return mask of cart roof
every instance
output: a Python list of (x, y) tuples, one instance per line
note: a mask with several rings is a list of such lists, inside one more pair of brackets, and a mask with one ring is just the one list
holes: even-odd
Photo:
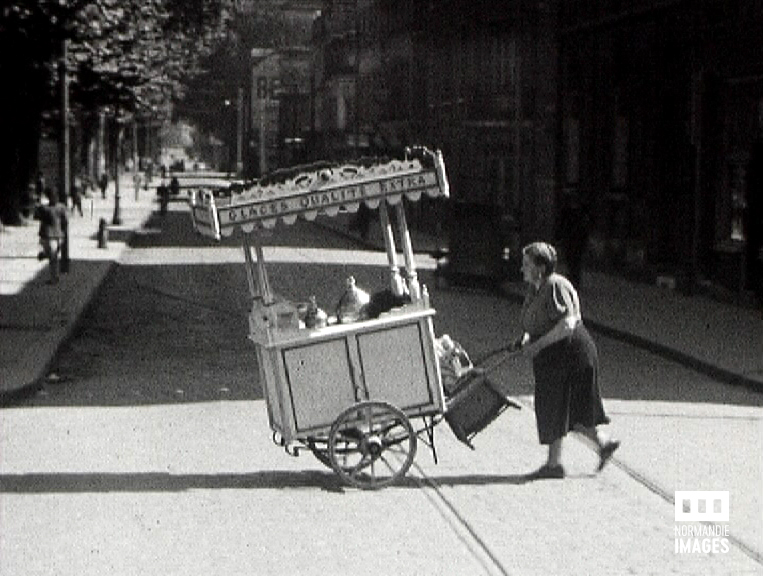
[(245, 181), (236, 177), (222, 173), (195, 173), (191, 174), (185, 173), (173, 173), (162, 180), (167, 185), (173, 178), (177, 179), (181, 188), (214, 188), (223, 189), (238, 185), (243, 185)]
[(371, 208), (376, 208), (382, 200), (395, 205), (404, 197), (416, 202), (425, 194), (431, 197), (448, 197), (449, 189), (441, 153), (428, 151), (420, 157), (367, 164), (347, 164), (303, 171), (284, 181), (265, 185), (256, 184), (226, 198), (216, 198), (212, 190), (195, 190), (190, 198), (193, 221), (196, 231), (219, 240), (221, 236), (229, 236), (238, 228), (247, 233), (273, 227), (280, 221), (288, 225), (293, 224), (299, 216), (311, 221), (321, 214), (334, 216), (341, 211), (356, 212), (362, 202)]

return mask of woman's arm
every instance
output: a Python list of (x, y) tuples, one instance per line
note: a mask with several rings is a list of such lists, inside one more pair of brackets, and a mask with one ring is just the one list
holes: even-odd
[(522, 350), (524, 354), (532, 358), (545, 348), (568, 337), (573, 331), (580, 319), (577, 315), (569, 314), (564, 316), (547, 332), (534, 341), (529, 341), (525, 340)]

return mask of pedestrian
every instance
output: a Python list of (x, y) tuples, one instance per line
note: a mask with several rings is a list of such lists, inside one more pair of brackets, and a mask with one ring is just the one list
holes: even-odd
[(169, 187), (170, 194), (173, 196), (176, 196), (180, 194), (180, 185), (179, 181), (177, 177), (173, 176), (171, 179)]
[(35, 185), (35, 197), (34, 201), (36, 205), (42, 203), (45, 192), (45, 188), (46, 184), (44, 176), (42, 172), (38, 172)]
[(50, 278), (48, 283), (58, 283), (62, 255), (67, 257), (68, 231), (68, 219), (66, 206), (60, 202), (58, 194), (54, 189), (46, 188), (47, 204), (41, 204), (36, 211), (36, 218), (40, 221), (39, 236), (42, 250), (38, 257), (40, 259), (48, 258), (50, 266)]
[(80, 216), (83, 216), (82, 201), (82, 197), (81, 180), (78, 178), (74, 178), (71, 184), (71, 188), (70, 193), (72, 201), (72, 205), (71, 210), (73, 214), (76, 208)]
[(99, 185), (103, 199), (106, 199), (106, 192), (108, 184), (108, 178), (105, 172), (101, 174), (99, 181)]
[(153, 178), (153, 160), (147, 159), (146, 174), (144, 185), (144, 190), (148, 190)]
[(535, 383), (535, 414), (540, 443), (548, 446), (547, 462), (530, 476), (534, 479), (565, 477), (565, 471), (561, 461), (562, 441), (569, 431), (576, 431), (595, 443), (599, 456), (598, 471), (602, 469), (620, 444), (597, 427), (610, 422), (604, 411), (598, 381), (598, 353), (595, 343), (583, 324), (578, 294), (568, 279), (555, 272), (557, 257), (555, 248), (546, 242), (534, 242), (523, 248), (522, 269), (523, 279), (528, 285), (521, 318), (523, 333), (516, 343), (524, 355), (531, 358)]
[(133, 179), (135, 191), (135, 200), (138, 201), (139, 199), (139, 195), (141, 184), (141, 174), (137, 169), (134, 174)]

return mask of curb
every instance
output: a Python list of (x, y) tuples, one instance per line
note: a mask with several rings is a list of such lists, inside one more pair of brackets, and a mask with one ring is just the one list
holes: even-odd
[[(747, 376), (723, 369), (670, 347), (584, 317), (586, 326), (606, 337), (618, 340), (660, 356), (670, 361), (678, 363), (718, 381), (735, 386), (741, 386), (757, 392), (763, 391), (763, 383)], [(507, 298), (520, 304), (523, 300), (523, 296), (508, 288), (502, 288), (501, 293)]]
[(43, 388), (45, 380), (57, 356), (61, 350), (71, 339), (80, 323), (82, 317), (89, 307), (100, 290), (104, 281), (116, 266), (120, 265), (125, 252), (130, 249), (130, 243), (137, 231), (144, 226), (154, 213), (153, 204), (151, 210), (137, 218), (136, 225), (128, 230), (124, 246), (120, 253), (113, 259), (108, 260), (100, 270), (87, 291), (79, 295), (79, 302), (71, 311), (72, 320), (65, 325), (61, 330), (57, 340), (51, 347), (47, 359), (40, 364), (31, 380), (13, 389), (0, 391), (0, 408), (10, 407), (33, 396)]

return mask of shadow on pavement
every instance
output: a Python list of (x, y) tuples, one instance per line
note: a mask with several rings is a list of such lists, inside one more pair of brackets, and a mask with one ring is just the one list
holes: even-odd
[[(248, 473), (210, 474), (178, 474), (151, 472), (119, 473), (41, 473), (0, 475), (0, 493), (11, 494), (107, 493), (114, 492), (181, 492), (191, 490), (246, 490), (277, 489), (282, 490), (315, 488), (330, 492), (342, 493), (346, 490), (357, 490), (348, 487), (331, 471), (306, 470), (302, 471), (263, 471)], [(478, 474), (458, 476), (436, 476), (429, 478), (435, 486), (522, 485), (541, 480), (533, 479), (529, 474), (517, 475), (501, 475)], [(419, 489), (428, 483), (425, 479), (406, 477), (384, 490), (397, 489)], [(592, 478), (596, 475), (582, 475), (578, 478)]]
[(88, 493), (126, 492), (180, 492), (199, 489), (233, 489), (244, 490), (267, 489), (294, 489), (317, 488), (332, 492), (341, 492), (343, 487), (339, 478), (331, 472), (308, 470), (310, 471), (269, 471), (235, 474), (177, 474), (148, 472), (126, 473), (60, 473), (10, 474), (0, 475), (0, 493), (27, 494)]

